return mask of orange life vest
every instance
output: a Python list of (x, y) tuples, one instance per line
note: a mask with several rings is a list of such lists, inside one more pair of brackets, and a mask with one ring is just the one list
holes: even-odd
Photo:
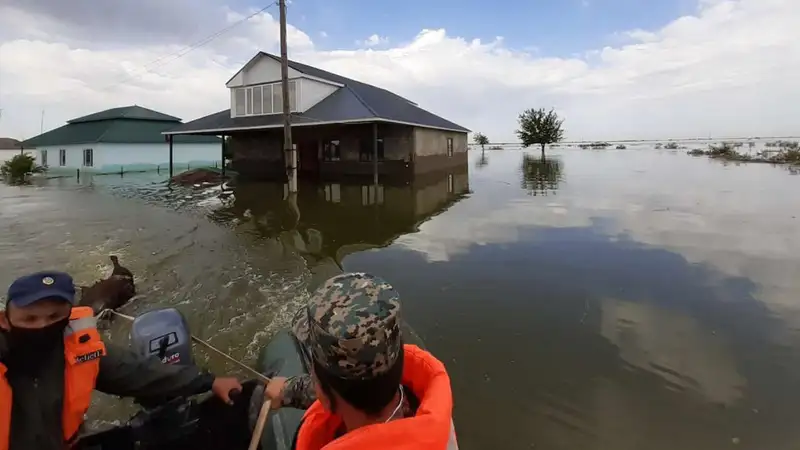
[(324, 409), (319, 401), (314, 402), (306, 412), (296, 440), (296, 450), (386, 449), (458, 450), (452, 418), (452, 395), (449, 377), (443, 364), (429, 353), (413, 345), (405, 345), (402, 384), (410, 388), (419, 399), (420, 403), (415, 416), (396, 420), (387, 423), (370, 425), (351, 431), (336, 439), (336, 432), (342, 423), (340, 418)]
[[(62, 416), (63, 439), (67, 444), (76, 437), (84, 421), (84, 416), (90, 406), (91, 398), (99, 371), (99, 358), (105, 354), (106, 350), (97, 328), (92, 309), (88, 307), (74, 307), (70, 316), (70, 321), (64, 333), (65, 369), (64, 405)], [(8, 368), (0, 362), (0, 450), (8, 450), (9, 445), (12, 409), (12, 390), (5, 376)]]

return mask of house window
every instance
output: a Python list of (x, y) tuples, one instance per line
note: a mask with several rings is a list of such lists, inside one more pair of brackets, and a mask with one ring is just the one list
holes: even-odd
[[(366, 161), (372, 161), (374, 150), (372, 146), (372, 139), (362, 139), (360, 142), (359, 160), (363, 162)], [(384, 140), (379, 138), (377, 143), (377, 147), (378, 161), (384, 161)]]
[(447, 138), (447, 142), (446, 140), (447, 146), (447, 155), (448, 157), (452, 157), (453, 155), (453, 138)]
[(93, 167), (93, 149), (84, 149), (83, 152), (83, 166), (86, 167)]
[[(283, 112), (282, 91), (282, 87), (280, 82), (262, 85), (238, 88), (234, 88), (235, 116), (246, 116), (268, 114), (275, 114)], [(298, 96), (298, 88), (296, 80), (290, 80), (288, 84), (290, 101), (290, 108), (292, 112), (297, 112)]]
[(362, 206), (377, 205), (375, 204), (382, 205), (384, 202), (384, 189), (383, 185), (371, 185), (362, 185)]
[(330, 140), (323, 143), (323, 161), (329, 162), (334, 161), (340, 161), (341, 157), (340, 152), (340, 140)]
[(297, 111), (297, 88), (296, 81), (288, 81), (288, 88), (290, 103), (290, 111)]
[(253, 90), (252, 88), (248, 88), (245, 92), (246, 92), (246, 115), (252, 115), (253, 113)]
[(66, 150), (64, 149), (60, 149), (59, 152), (59, 166), (66, 166)]
[(447, 179), (447, 192), (450, 194), (454, 193), (454, 179), (453, 174), (448, 174)]
[(262, 94), (263, 114), (271, 114), (274, 112), (272, 106), (273, 85), (266, 85), (262, 87)]
[(272, 85), (272, 105), (274, 113), (280, 113), (283, 111), (282, 100), (282, 85)]
[(47, 154), (47, 150), (42, 150), (41, 153), (41, 165), (46, 167), (47, 165), (48, 167)]
[(256, 115), (262, 114), (262, 86), (257, 86), (252, 89), (253, 93), (253, 114)]
[(246, 98), (246, 89), (242, 88), (242, 89), (234, 89), (235, 95), (234, 93), (235, 99), (235, 112), (237, 116), (244, 116), (246, 112), (245, 106)]

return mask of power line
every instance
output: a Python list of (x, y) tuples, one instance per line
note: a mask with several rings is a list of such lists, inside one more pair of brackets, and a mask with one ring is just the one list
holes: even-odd
[[(130, 75), (104, 87), (94, 90), (97, 92), (102, 92), (139, 77), (148, 73), (156, 74), (153, 70), (167, 65), (179, 59), (193, 51), (208, 44), (229, 31), (278, 4), (279, 2), (275, 1), (245, 17), (218, 31), (177, 51), (170, 54), (164, 55), (142, 66), (143, 72)], [(66, 99), (62, 99), (48, 104), (48, 106), (56, 104), (63, 103)], [(171, 57), (172, 58), (149, 69), (149, 67)]]

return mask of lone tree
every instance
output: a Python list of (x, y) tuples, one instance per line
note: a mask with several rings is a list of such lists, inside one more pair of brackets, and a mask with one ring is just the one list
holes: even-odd
[(474, 134), (473, 139), (474, 143), (480, 145), (481, 145), (482, 151), (485, 150), (485, 145), (487, 145), (490, 143), (488, 137), (479, 132)]
[(519, 124), (519, 128), (516, 132), (524, 148), (537, 144), (541, 145), (542, 158), (545, 154), (545, 146), (549, 144), (560, 142), (563, 138), (563, 128), (562, 130), (563, 119), (560, 119), (554, 110), (536, 109), (531, 108), (520, 114), (518, 120)]

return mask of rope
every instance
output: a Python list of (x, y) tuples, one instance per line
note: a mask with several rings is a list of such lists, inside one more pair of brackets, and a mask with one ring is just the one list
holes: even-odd
[[(270, 378), (252, 368), (215, 347), (209, 343), (191, 334), (192, 341), (200, 345), (233, 363), (237, 366), (264, 382), (269, 382)], [(98, 314), (98, 318), (102, 317), (105, 313), (109, 313), (133, 323), (135, 318), (131, 316), (123, 314), (111, 309), (105, 309)]]

